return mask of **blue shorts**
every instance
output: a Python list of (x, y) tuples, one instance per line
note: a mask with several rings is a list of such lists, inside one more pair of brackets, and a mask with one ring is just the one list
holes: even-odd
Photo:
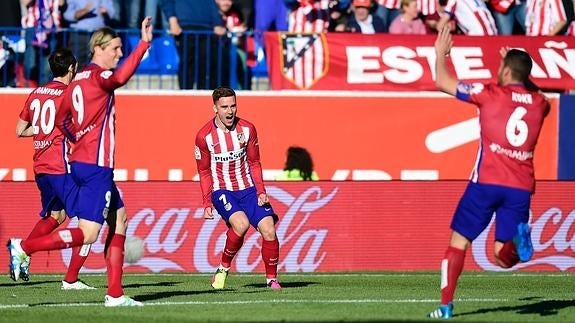
[(517, 225), (522, 222), (527, 223), (529, 219), (529, 213), (531, 197), (531, 192), (524, 190), (496, 185), (476, 183), (470, 182), (467, 187), (458, 205), (451, 223), (451, 229), (459, 233), (471, 241), (475, 240), (485, 229), (489, 224), (495, 212), (495, 241), (505, 242), (512, 240), (517, 231)]
[(125, 207), (118, 190), (113, 180), (113, 169), (96, 165), (77, 162), (71, 163), (72, 177), (79, 189), (75, 210), (75, 214), (79, 219), (83, 219), (103, 224), (109, 212), (114, 212), (123, 207)]
[(229, 221), (230, 216), (236, 212), (242, 211), (246, 214), (251, 225), (257, 229), (259, 222), (264, 218), (271, 215), (275, 223), (280, 220), (269, 203), (262, 206), (258, 206), (258, 199), (255, 187), (251, 187), (240, 191), (219, 190), (212, 192), (212, 202), (219, 215), (225, 220), (227, 225), (230, 226)]
[(70, 174), (38, 174), (35, 178), (37, 186), (40, 191), (42, 208), (40, 212), (40, 216), (43, 217), (49, 216), (52, 211), (60, 211), (64, 209), (69, 217), (73, 217), (78, 192), (78, 188)]

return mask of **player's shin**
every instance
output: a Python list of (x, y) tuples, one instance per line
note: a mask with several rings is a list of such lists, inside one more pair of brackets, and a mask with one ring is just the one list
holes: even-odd
[(279, 243), (277, 238), (271, 241), (263, 240), (261, 252), (263, 261), (265, 266), (266, 276), (267, 279), (273, 279), (277, 278), (277, 268), (279, 260)]
[(77, 228), (69, 228), (55, 231), (47, 235), (32, 239), (27, 239), (22, 241), (21, 246), (28, 256), (38, 251), (58, 250), (82, 245), (84, 242), (84, 235), (81, 229)]
[(74, 247), (72, 250), (72, 254), (70, 263), (68, 267), (68, 270), (65, 276), (64, 280), (69, 283), (73, 283), (78, 280), (79, 272), (81, 268), (86, 260), (90, 252), (91, 244), (83, 244), (85, 245)]
[(504, 243), (502, 247), (496, 255), (497, 261), (500, 266), (504, 268), (509, 268), (515, 265), (519, 262), (519, 259), (514, 242), (512, 240)]
[(244, 236), (241, 237), (230, 227), (227, 232), (227, 237), (225, 246), (222, 255), (222, 259), (221, 263), (223, 267), (227, 268), (231, 268), (231, 263), (233, 259), (239, 250), (242, 246), (244, 241)]
[(122, 282), (124, 255), (125, 235), (114, 233), (111, 239), (109, 247), (105, 257), (107, 269), (108, 288), (107, 295), (114, 297), (119, 297), (123, 295)]
[(441, 304), (445, 305), (451, 303), (453, 300), (458, 279), (461, 274), (463, 268), (466, 251), (449, 246), (441, 265)]

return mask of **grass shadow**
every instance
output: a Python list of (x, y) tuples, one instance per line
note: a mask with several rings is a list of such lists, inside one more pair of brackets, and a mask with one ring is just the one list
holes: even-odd
[[(319, 284), (321, 283), (315, 282), (280, 282), (282, 289), (285, 288), (291, 288), (306, 287), (312, 285)], [(243, 286), (245, 287), (252, 288), (263, 288), (268, 286), (264, 283), (255, 283), (251, 284), (247, 284)]]
[[(494, 312), (514, 312), (518, 314), (537, 314), (540, 316), (550, 316), (558, 314), (559, 310), (575, 306), (575, 300), (542, 300), (529, 304), (513, 306), (503, 306), (491, 308), (485, 308), (470, 312), (458, 313), (453, 317), (460, 316), (489, 313)], [(536, 299), (535, 297), (530, 299)]]

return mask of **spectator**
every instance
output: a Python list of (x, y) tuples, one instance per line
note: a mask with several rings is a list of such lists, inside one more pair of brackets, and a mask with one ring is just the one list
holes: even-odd
[(347, 31), (368, 34), (381, 33), (385, 31), (385, 27), (384, 23), (381, 18), (370, 13), (372, 6), (371, 0), (354, 0), (353, 3), (352, 14), (347, 23)]
[(35, 87), (46, 83), (51, 80), (52, 76), (48, 62), (48, 57), (53, 50), (58, 47), (56, 34), (57, 30), (61, 28), (61, 13), (60, 9), (65, 5), (66, 0), (21, 0), (22, 5), (26, 6), (26, 13), (22, 20), (22, 26), (25, 31), (26, 50), (24, 56), (24, 74), (25, 82), (24, 86), (29, 87)]
[[(16, 68), (15, 63), (16, 59), (13, 50), (9, 48), (7, 43), (2, 40), (0, 43), (0, 86), (16, 86)], [(0, 28), (10, 27), (17, 28), (21, 27), (21, 5), (19, 0), (2, 0), (0, 3)], [(8, 34), (12, 34), (16, 31), (10, 32), (5, 33), (0, 32), (0, 36), (3, 37)]]
[(457, 25), (456, 20), (454, 16), (449, 15), (449, 13), (445, 12), (445, 6), (448, 0), (437, 0), (437, 9), (434, 13), (425, 16), (424, 21), (427, 29), (427, 33), (429, 34), (438, 32), (437, 27), (438, 22), (444, 17), (446, 18), (448, 22), (449, 28), (452, 34), (457, 32)]
[(521, 34), (525, 34), (526, 10), (526, 0), (489, 0), (488, 3), (496, 23), (499, 35), (512, 35), (515, 30), (520, 30)]
[(458, 26), (464, 34), (474, 36), (497, 35), (497, 29), (495, 22), (491, 13), (483, 1), (469, 0), (448, 0), (445, 7), (445, 11), (450, 16), (444, 15), (437, 24), (437, 30), (441, 30), (448, 24), (452, 17), (455, 17)]
[(401, 0), (377, 0), (377, 4), (378, 4), (375, 8), (375, 15), (381, 18), (384, 24), (384, 32), (388, 32), (390, 26), (392, 21), (400, 14), (400, 6)]
[(70, 24), (71, 33), (69, 38), (68, 47), (74, 52), (78, 62), (78, 69), (80, 70), (90, 61), (89, 40), (92, 32), (98, 29), (109, 25), (111, 20), (116, 18), (116, 13), (112, 0), (67, 0), (67, 8), (64, 13), (64, 17)]
[(563, 35), (566, 31), (573, 18), (574, 13), (572, 0), (527, 0), (526, 7), (527, 7), (526, 22), (526, 35), (531, 36), (548, 36)]
[(268, 31), (288, 31), (288, 11), (286, 5), (284, 4), (284, 0), (255, 0), (255, 16), (254, 18), (255, 22), (254, 31), (257, 33), (262, 33)]
[(168, 19), (167, 18), (160, 8), (159, 0), (145, 0), (144, 13), (145, 16), (150, 16), (155, 23), (155, 27), (161, 30), (167, 30), (169, 27)]
[[(245, 23), (247, 29), (249, 30), (253, 30), (254, 28), (254, 0), (233, 0), (233, 6), (240, 12), (242, 17), (244, 18), (244, 25)], [(156, 0), (151, 0), (154, 1), (158, 1)]]
[(251, 89), (251, 71), (247, 65), (246, 37), (241, 34), (247, 30), (244, 20), (240, 11), (232, 5), (232, 0), (215, 0), (218, 6), (220, 14), (225, 24), (227, 30), (232, 33), (231, 40), (235, 43), (237, 50), (236, 60), (237, 64), (237, 72), (236, 74), (238, 82), (240, 88), (247, 90)]
[(422, 35), (427, 33), (425, 25), (421, 19), (420, 20), (417, 4), (417, 0), (401, 0), (401, 14), (393, 20), (390, 26), (389, 31), (390, 34), (417, 34)]
[(288, 147), (286, 158), (285, 165), (282, 173), (278, 174), (275, 178), (275, 180), (284, 181), (316, 181), (320, 179), (314, 170), (314, 166), (312, 158), (309, 152), (305, 148), (294, 146)]
[[(210, 89), (229, 82), (228, 72), (229, 54), (225, 48), (226, 35), (227, 31), (214, 1), (161, 0), (160, 4), (169, 21), (170, 34), (174, 35), (180, 61), (178, 73), (178, 80), (180, 89)], [(217, 66), (221, 62), (222, 66)]]
[(288, 18), (288, 31), (296, 33), (320, 33), (325, 32), (328, 30), (330, 18), (330, 0), (284, 0), (289, 9)]

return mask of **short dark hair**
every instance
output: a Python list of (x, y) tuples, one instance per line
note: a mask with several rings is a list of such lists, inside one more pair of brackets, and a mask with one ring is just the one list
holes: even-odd
[(219, 99), (223, 97), (236, 97), (236, 93), (235, 92), (232, 88), (223, 86), (222, 86), (215, 88), (212, 94), (213, 103), (216, 104)]
[(526, 52), (522, 50), (516, 49), (510, 49), (504, 58), (504, 66), (510, 67), (512, 78), (516, 80), (524, 83), (528, 81), (531, 71), (533, 63), (530, 55)]
[(49, 65), (52, 73), (54, 77), (62, 77), (66, 75), (69, 71), (71, 65), (75, 69), (77, 61), (71, 50), (65, 48), (57, 49), (51, 53), (48, 59)]

